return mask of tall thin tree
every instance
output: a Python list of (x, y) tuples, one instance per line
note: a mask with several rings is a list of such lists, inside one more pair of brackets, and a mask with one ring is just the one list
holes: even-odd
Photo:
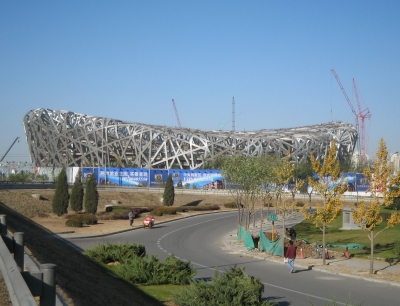
[(80, 212), (83, 208), (84, 192), (83, 186), (81, 178), (81, 169), (79, 169), (77, 175), (76, 175), (74, 184), (71, 192), (70, 203), (71, 209), (76, 213)]
[(97, 187), (94, 175), (91, 175), (88, 179), (86, 183), (85, 202), (85, 209), (86, 213), (90, 214), (94, 214), (97, 212), (99, 196), (97, 189)]
[(59, 216), (66, 214), (67, 214), (68, 210), (69, 200), (68, 183), (67, 180), (66, 171), (64, 167), (63, 167), (57, 178), (56, 188), (52, 203), (53, 213)]
[(373, 275), (374, 251), (375, 239), (378, 234), (390, 227), (392, 227), (400, 223), (400, 214), (396, 211), (391, 213), (390, 217), (383, 228), (375, 232), (375, 228), (384, 221), (381, 215), (381, 208), (389, 206), (396, 198), (400, 196), (400, 189), (394, 187), (400, 184), (400, 173), (396, 173), (395, 175), (391, 175), (392, 171), (392, 165), (388, 163), (387, 159), (388, 153), (385, 141), (381, 138), (379, 149), (376, 154), (376, 158), (373, 162), (373, 169), (367, 168), (364, 171), (365, 176), (367, 177), (370, 183), (370, 189), (371, 197), (367, 203), (363, 200), (358, 203), (357, 206), (352, 208), (352, 212), (353, 220), (366, 232), (370, 242), (370, 268), (369, 273)]
[[(316, 205), (316, 213), (314, 214), (308, 211), (304, 205), (303, 208), (303, 213), (306, 219), (310, 220), (315, 226), (320, 228), (322, 232), (323, 248), (324, 250), (326, 244), (325, 237), (327, 224), (331, 223), (339, 216), (342, 211), (344, 201), (341, 197), (347, 190), (347, 186), (341, 178), (340, 171), (340, 164), (336, 157), (336, 142), (332, 141), (331, 145), (323, 162), (317, 161), (311, 154), (311, 161), (315, 172), (318, 176), (318, 179), (309, 178), (309, 184), (316, 193), (320, 194), (323, 202)], [(326, 257), (324, 253), (323, 260), (323, 266), (326, 262)]]
[(169, 174), (167, 178), (166, 184), (164, 189), (163, 200), (163, 204), (166, 206), (172, 206), (174, 203), (175, 194), (173, 182), (171, 173)]

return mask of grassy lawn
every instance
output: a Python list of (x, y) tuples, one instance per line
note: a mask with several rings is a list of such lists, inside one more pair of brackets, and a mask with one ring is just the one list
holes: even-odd
[(173, 301), (173, 295), (177, 292), (190, 285), (170, 285), (172, 284), (165, 285), (154, 285), (146, 286), (137, 284), (136, 287), (147, 294), (148, 295), (153, 297), (161, 302), (169, 302)]
[[(339, 230), (342, 226), (342, 214), (335, 221), (327, 225), (326, 232), (326, 244), (336, 244), (345, 245), (351, 243), (361, 244), (366, 247), (363, 249), (358, 249), (350, 250), (350, 253), (356, 257), (365, 258), (369, 258), (370, 250), (370, 241), (365, 231), (361, 230)], [(400, 228), (400, 223), (397, 226), (387, 229), (380, 233), (374, 240), (375, 247), (374, 248), (374, 258), (400, 258), (400, 254), (395, 254), (394, 249), (394, 243), (396, 239), (400, 240)], [(322, 245), (322, 231), (309, 221), (304, 221), (294, 227), (297, 233), (297, 239), (307, 238), (308, 242), (311, 243), (317, 241)], [(375, 234), (386, 227), (386, 222), (383, 222), (375, 228), (374, 232)], [(344, 252), (344, 248), (333, 248), (330, 250), (335, 251)], [(390, 212), (392, 211), (385, 210), (385, 212)]]

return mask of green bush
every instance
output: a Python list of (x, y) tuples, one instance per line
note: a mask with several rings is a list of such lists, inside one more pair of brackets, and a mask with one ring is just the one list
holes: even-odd
[(233, 208), (231, 209), (237, 208), (237, 206), (236, 202), (229, 202), (222, 205), (226, 208)]
[(218, 210), (221, 208), (218, 205), (214, 204), (215, 205), (207, 206), (188, 206), (186, 207), (188, 211), (207, 211)]
[(83, 185), (81, 179), (82, 174), (80, 168), (75, 178), (75, 181), (72, 188), (70, 199), (70, 205), (71, 209), (77, 213), (78, 212), (82, 211), (83, 207), (83, 203), (84, 195)]
[(306, 205), (302, 202), (296, 202), (296, 207), (302, 207)]
[(171, 254), (164, 262), (160, 261), (157, 256), (145, 257), (137, 257), (130, 260), (122, 265), (117, 266), (115, 273), (125, 280), (132, 283), (147, 285), (159, 285), (164, 284), (187, 285), (191, 282), (197, 271), (192, 266), (190, 262), (185, 262), (178, 259)]
[(167, 178), (163, 195), (163, 204), (166, 206), (173, 206), (174, 202), (175, 194), (173, 182), (171, 173), (169, 174)]
[(73, 216), (68, 219), (67, 220), (65, 224), (68, 227), (81, 227), (83, 226), (83, 222), (81, 218), (80, 219), (78, 215), (74, 216)]
[(97, 189), (97, 187), (94, 175), (91, 175), (88, 179), (86, 183), (86, 191), (84, 195), (85, 209), (86, 213), (96, 214), (98, 206), (99, 196)]
[(83, 224), (86, 225), (94, 225), (98, 223), (98, 221), (97, 217), (93, 214), (83, 214), (79, 215), (82, 219)]
[[(177, 212), (177, 208), (175, 207), (156, 207), (151, 213), (154, 215), (162, 216), (163, 215), (175, 215)], [(159, 214), (160, 212), (162, 213), (161, 215)]]
[[(94, 225), (98, 223), (97, 217), (95, 215), (91, 214), (77, 214), (75, 215), (67, 216), (68, 219), (66, 223), (67, 226), (77, 227), (81, 227), (84, 225)], [(78, 225), (73, 225), (76, 224)]]
[(188, 211), (186, 207), (180, 206), (178, 207), (176, 207), (176, 212), (187, 212)]
[(52, 202), (53, 213), (57, 215), (57, 216), (61, 216), (65, 214), (67, 214), (68, 210), (69, 200), (69, 195), (67, 177), (65, 168), (63, 167), (57, 178), (57, 181), (55, 193)]
[(132, 243), (117, 244), (115, 243), (103, 243), (96, 246), (89, 250), (85, 251), (85, 254), (95, 261), (101, 262), (106, 264), (112, 262), (117, 262), (124, 263), (137, 257), (143, 257), (147, 254), (144, 246), (140, 244)]
[(174, 295), (174, 299), (175, 303), (181, 306), (198, 305), (206, 305), (215, 306), (220, 305), (241, 306), (272, 305), (267, 301), (261, 301), (261, 295), (264, 290), (264, 286), (259, 279), (250, 276), (245, 273), (243, 268), (232, 267), (220, 276), (217, 271), (214, 275), (211, 282), (200, 281), (194, 282), (187, 288), (180, 291)]

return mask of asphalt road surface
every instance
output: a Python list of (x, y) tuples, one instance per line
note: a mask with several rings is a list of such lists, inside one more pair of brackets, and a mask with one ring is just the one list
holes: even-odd
[(237, 221), (237, 212), (225, 212), (227, 213), (206, 214), (157, 225), (150, 229), (138, 229), (119, 234), (95, 238), (75, 238), (67, 239), (80, 250), (89, 248), (96, 244), (110, 242), (133, 242), (143, 244), (148, 255), (157, 255), (161, 260), (172, 254), (183, 260), (190, 261), (197, 270), (196, 279), (210, 280), (216, 271), (222, 272), (232, 266), (244, 267), (247, 274), (259, 278), (265, 285), (263, 299), (268, 299), (280, 306), (293, 305), (323, 305), (336, 299), (336, 305), (351, 305), (345, 303), (348, 299), (355, 305), (362, 303), (363, 306), (390, 305), (399, 305), (400, 295), (397, 287), (373, 282), (310, 270), (299, 269), (291, 275), (286, 265), (242, 255), (234, 252), (231, 248), (225, 246), (227, 234), (235, 232)]

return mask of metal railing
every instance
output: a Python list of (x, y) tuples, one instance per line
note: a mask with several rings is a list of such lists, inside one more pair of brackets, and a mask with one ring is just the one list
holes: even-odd
[[(56, 306), (56, 264), (42, 264), (38, 267), (31, 261), (26, 260), (28, 256), (24, 250), (24, 232), (15, 232), (13, 238), (9, 236), (7, 230), (6, 215), (0, 215), (0, 228), (1, 232), (0, 247), (0, 268), (9, 293), (10, 299), (13, 305), (19, 305), (23, 306), (38, 305), (33, 297), (40, 297), (40, 306)], [(24, 266), (29, 270), (24, 272)]]

